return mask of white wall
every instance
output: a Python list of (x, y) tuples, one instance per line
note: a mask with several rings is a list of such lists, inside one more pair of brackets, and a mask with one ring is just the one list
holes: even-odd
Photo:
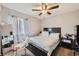
[(2, 7), (1, 9), (1, 3), (0, 6), (0, 24), (1, 22), (1, 11)]
[(41, 29), (40, 23), (41, 24), (39, 19), (35, 19), (30, 17), (28, 21), (29, 28), (28, 31), (29, 29), (29, 34), (30, 36), (39, 34), (39, 33)]
[(74, 27), (75, 25), (79, 25), (79, 10), (72, 12), (59, 15), (48, 19), (43, 20), (42, 27), (61, 27), (62, 29), (62, 33), (63, 35), (67, 33), (73, 34), (74, 32)]
[[(0, 56), (1, 54), (1, 32), (0, 34)], [(0, 23), (1, 21), (1, 3), (0, 5)], [(1, 27), (0, 29), (1, 31)]]
[(12, 29), (11, 25), (2, 25), (0, 26), (1, 28), (1, 35), (4, 36), (8, 35), (9, 37), (10, 33), (11, 31), (12, 33)]
[(28, 30), (29, 34), (29, 35), (34, 36), (32, 35), (37, 35), (39, 32), (41, 28), (40, 27), (40, 20), (34, 17), (24, 14), (14, 10), (8, 9), (10, 8), (3, 7), (3, 13), (2, 11), (3, 14), (3, 18), (2, 16), (3, 20), (2, 21), (6, 23), (6, 19), (9, 14), (12, 15), (14, 15), (20, 17), (27, 18), (28, 20), (28, 28), (29, 32)]

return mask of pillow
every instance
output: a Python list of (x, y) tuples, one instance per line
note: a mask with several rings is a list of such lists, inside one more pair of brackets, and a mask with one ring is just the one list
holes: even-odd
[(59, 33), (51, 33), (49, 37), (53, 39), (59, 39)]
[(44, 31), (39, 35), (42, 36), (49, 36), (49, 32), (45, 31)]

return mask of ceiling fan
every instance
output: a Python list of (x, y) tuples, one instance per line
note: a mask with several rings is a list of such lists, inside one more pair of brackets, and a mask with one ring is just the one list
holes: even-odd
[(45, 13), (48, 13), (46, 14), (51, 15), (51, 12), (48, 11), (54, 9), (59, 8), (59, 5), (57, 5), (50, 7), (45, 3), (42, 3), (41, 8), (39, 9), (32, 9), (32, 11), (42, 11), (38, 14), (39, 16)]

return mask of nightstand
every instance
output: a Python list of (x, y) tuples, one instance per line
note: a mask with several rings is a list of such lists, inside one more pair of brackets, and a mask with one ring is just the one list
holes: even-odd
[(62, 38), (61, 45), (61, 47), (68, 48), (68, 49), (72, 49), (72, 39)]

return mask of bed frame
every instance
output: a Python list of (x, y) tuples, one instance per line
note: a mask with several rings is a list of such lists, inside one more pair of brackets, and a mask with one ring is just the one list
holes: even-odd
[[(51, 33), (59, 33), (59, 38), (61, 38), (61, 28), (60, 27), (57, 27), (53, 28), (44, 28), (43, 31), (48, 31), (50, 36)], [(48, 30), (51, 29), (51, 31)]]
[[(31, 43), (29, 43), (28, 47), (27, 45), (27, 49), (28, 49), (36, 56), (47, 56), (48, 51), (45, 51), (43, 48), (42, 50), (35, 46)], [(61, 41), (61, 28), (60, 27), (57, 27), (53, 28), (44, 28), (43, 31), (48, 31), (50, 33), (48, 34), (55, 33), (59, 33), (59, 38)], [(54, 51), (52, 51), (52, 55), (55, 55), (55, 51), (56, 51), (59, 45), (58, 45)], [(48, 30), (51, 29), (51, 31)]]

